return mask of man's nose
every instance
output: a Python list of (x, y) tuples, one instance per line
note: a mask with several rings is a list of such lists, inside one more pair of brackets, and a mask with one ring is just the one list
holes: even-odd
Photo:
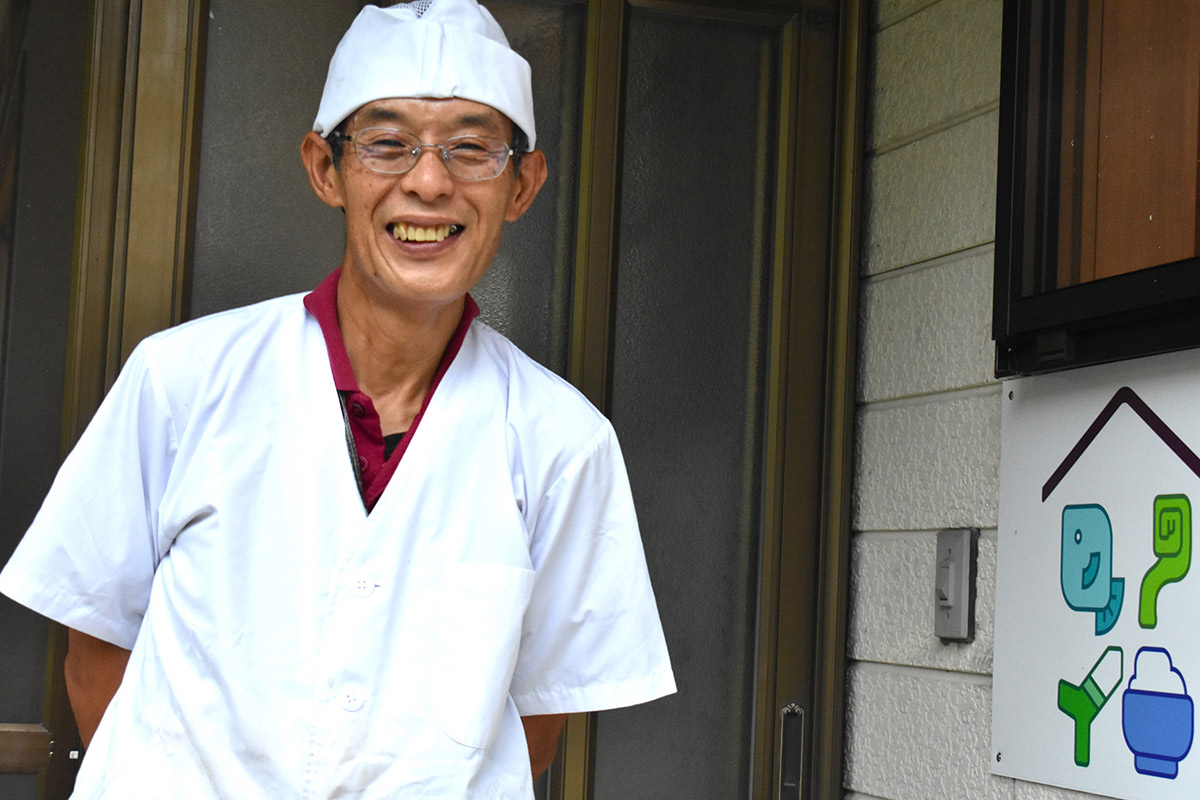
[(402, 185), (406, 191), (410, 191), (424, 198), (431, 198), (453, 192), (454, 180), (443, 159), (443, 152), (439, 146), (425, 143), (418, 145), (417, 161), (411, 168), (400, 176)]

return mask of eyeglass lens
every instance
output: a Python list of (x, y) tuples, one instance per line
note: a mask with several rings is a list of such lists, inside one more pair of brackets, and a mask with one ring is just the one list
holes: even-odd
[(399, 174), (412, 170), (426, 148), (437, 148), (449, 172), (456, 177), (467, 180), (487, 180), (500, 176), (509, 160), (509, 145), (502, 140), (476, 136), (453, 137), (438, 145), (422, 142), (411, 134), (388, 128), (365, 128), (348, 138), (355, 143), (359, 160), (367, 168), (380, 173)]

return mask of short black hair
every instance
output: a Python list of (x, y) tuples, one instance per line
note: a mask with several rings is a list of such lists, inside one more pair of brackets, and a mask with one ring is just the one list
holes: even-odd
[(512, 127), (513, 131), (511, 147), (514, 152), (511, 158), (514, 168), (514, 176), (519, 175), (522, 157), (529, 148), (529, 140), (527, 135), (520, 126), (513, 122)]
[(330, 146), (332, 154), (332, 162), (335, 169), (339, 169), (344, 150), (344, 139), (349, 118), (349, 116), (340, 122), (328, 135), (326, 138)]
[[(510, 146), (514, 152), (511, 158), (514, 168), (514, 175), (519, 175), (521, 160), (524, 154), (529, 148), (529, 140), (527, 135), (520, 126), (513, 122), (512, 127), (512, 140)], [(344, 151), (344, 139), (349, 117), (341, 121), (327, 137), (331, 149), (333, 166), (338, 170)]]

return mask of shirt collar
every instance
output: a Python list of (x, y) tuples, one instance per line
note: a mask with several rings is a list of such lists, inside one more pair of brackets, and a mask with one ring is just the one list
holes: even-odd
[[(304, 297), (304, 306), (320, 325), (326, 344), (335, 386), (340, 391), (358, 391), (358, 385), (351, 366), (340, 329), (337, 308), (337, 291), (342, 268), (338, 267), (319, 284), (314, 290)], [(479, 313), (479, 306), (469, 294), (465, 298), (463, 314), (457, 329), (451, 338), (435, 376), (434, 386), (438, 382), (459, 350), (470, 324)]]

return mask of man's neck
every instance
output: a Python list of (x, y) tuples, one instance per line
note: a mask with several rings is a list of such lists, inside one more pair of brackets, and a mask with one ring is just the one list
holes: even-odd
[(379, 414), (384, 435), (406, 431), (419, 411), (449, 342), (463, 317), (464, 297), (444, 305), (411, 307), (388, 303), (362, 285), (350, 269), (344, 269), (338, 289), (337, 302), (339, 325), (354, 375), (361, 391), (370, 396)]

